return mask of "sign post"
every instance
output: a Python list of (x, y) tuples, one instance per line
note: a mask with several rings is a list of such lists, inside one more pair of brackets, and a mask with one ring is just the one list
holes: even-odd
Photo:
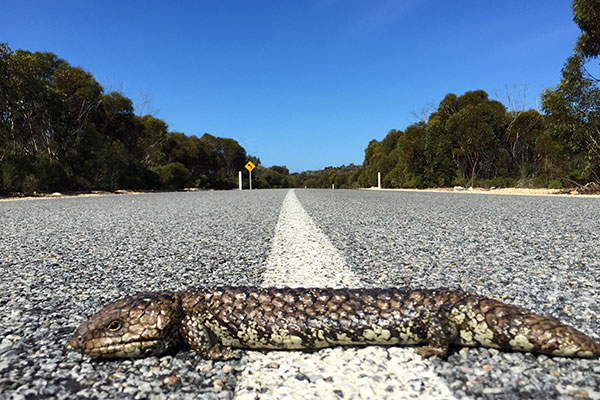
[(245, 167), (249, 172), (249, 189), (252, 190), (252, 177), (251, 173), (255, 166), (251, 161), (248, 161), (245, 166)]

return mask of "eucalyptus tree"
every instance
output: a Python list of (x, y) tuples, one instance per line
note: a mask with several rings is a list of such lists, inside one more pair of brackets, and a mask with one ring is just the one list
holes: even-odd
[(600, 96), (599, 79), (588, 71), (588, 65), (595, 63), (600, 52), (600, 2), (593, 0), (575, 0), (572, 5), (574, 13), (574, 21), (579, 25), (581, 32), (576, 44), (574, 54), (568, 58), (562, 70), (562, 80), (555, 88), (545, 91), (543, 95), (543, 109), (549, 116), (550, 124), (549, 131), (550, 139), (565, 151), (560, 156), (569, 158), (569, 162), (564, 164), (561, 173), (563, 179), (582, 183), (589, 180), (600, 182)]

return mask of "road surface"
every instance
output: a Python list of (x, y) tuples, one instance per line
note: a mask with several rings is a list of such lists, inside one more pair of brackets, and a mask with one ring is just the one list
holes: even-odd
[(142, 290), (187, 290), (195, 286), (238, 285), (270, 286), (441, 287), (474, 291), (556, 317), (599, 339), (600, 329), (600, 255), (600, 199), (429, 193), (299, 189), (145, 194), (0, 202), (0, 398), (73, 398), (230, 399), (325, 398), (330, 399), (397, 398), (600, 398), (600, 360), (570, 359), (484, 349), (453, 349), (448, 359), (421, 360), (411, 347), (334, 348), (311, 352), (245, 352), (241, 360), (224, 362), (205, 361), (190, 351), (138, 360), (95, 361), (63, 348), (73, 331), (84, 319), (110, 301)]

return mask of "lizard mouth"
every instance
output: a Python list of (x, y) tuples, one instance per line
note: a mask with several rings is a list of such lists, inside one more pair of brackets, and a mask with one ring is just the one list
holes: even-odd
[(91, 348), (77, 349), (92, 357), (103, 358), (132, 358), (153, 355), (159, 346), (160, 340), (149, 340), (134, 340), (127, 342), (114, 343)]

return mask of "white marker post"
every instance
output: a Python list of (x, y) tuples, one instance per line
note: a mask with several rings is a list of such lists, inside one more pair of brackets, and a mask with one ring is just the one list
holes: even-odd
[(381, 174), (382, 173), (378, 172), (378, 188), (380, 191), (381, 187)]
[(251, 161), (248, 161), (245, 166), (245, 167), (249, 172), (249, 189), (252, 190), (252, 182), (251, 173), (255, 166)]
[(239, 171), (238, 177), (239, 183), (239, 190), (242, 190), (242, 171)]

